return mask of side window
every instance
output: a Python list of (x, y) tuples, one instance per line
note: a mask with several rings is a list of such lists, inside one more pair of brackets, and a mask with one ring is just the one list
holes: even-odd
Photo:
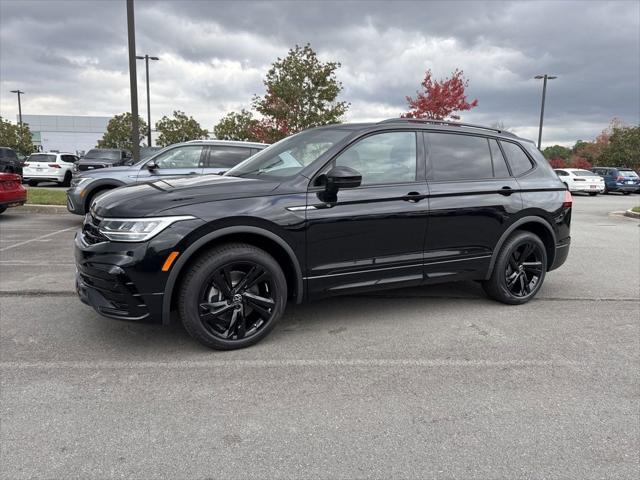
[(501, 141), (501, 145), (507, 157), (512, 172), (514, 176), (519, 176), (533, 168), (532, 164), (525, 152), (517, 144), (509, 142)]
[(496, 178), (502, 178), (511, 177), (503, 155), (496, 140), (494, 139), (489, 139), (490, 149), (493, 164), (494, 176)]
[(203, 146), (199, 145), (192, 146), (186, 146), (174, 148), (156, 157), (155, 160), (160, 169), (199, 168), (201, 165), (200, 159), (202, 154)]
[(386, 133), (375, 134), (365, 138), (350, 147), (336, 158), (335, 166), (346, 166), (354, 169), (362, 175), (362, 185), (367, 185), (414, 182), (416, 178), (417, 165), (416, 160), (416, 132), (390, 132)]
[(63, 162), (70, 163), (74, 163), (75, 161), (75, 157), (71, 155), (61, 155), (61, 159)]
[(471, 180), (493, 178), (493, 168), (489, 144), (486, 138), (467, 135), (438, 133), (429, 133), (429, 159), (431, 163), (432, 177), (434, 181), (448, 181)]
[(210, 168), (230, 168), (236, 166), (237, 164), (251, 156), (251, 151), (249, 148), (228, 146), (210, 146), (206, 166)]
[(568, 173), (566, 171), (562, 170), (556, 170), (556, 172), (558, 175), (559, 176), (568, 176)]

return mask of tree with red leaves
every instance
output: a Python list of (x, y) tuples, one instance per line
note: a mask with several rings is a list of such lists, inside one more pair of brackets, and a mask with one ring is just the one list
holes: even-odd
[(548, 160), (552, 168), (564, 168), (567, 166), (566, 162), (563, 158), (557, 157), (558, 158), (553, 158)]
[(434, 80), (430, 68), (425, 73), (425, 77), (422, 83), (423, 91), (418, 91), (415, 99), (409, 96), (405, 97), (409, 105), (409, 111), (401, 116), (405, 118), (428, 119), (436, 119), (443, 120), (448, 118), (459, 121), (460, 116), (453, 112), (470, 110), (478, 105), (478, 99), (468, 102), (465, 92), (469, 82), (463, 75), (463, 71), (456, 69), (450, 78), (439, 80)]
[(592, 168), (592, 164), (586, 159), (581, 157), (571, 157), (571, 166), (574, 168), (589, 170)]

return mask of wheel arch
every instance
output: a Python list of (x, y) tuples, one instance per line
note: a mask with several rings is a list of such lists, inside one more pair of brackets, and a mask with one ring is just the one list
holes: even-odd
[(552, 267), (555, 257), (556, 243), (556, 235), (548, 221), (540, 217), (528, 216), (517, 220), (506, 229), (501, 236), (495, 246), (489, 265), (485, 279), (489, 279), (492, 275), (497, 257), (503, 245), (512, 233), (517, 230), (528, 231), (538, 236), (544, 243), (547, 255), (547, 270)]
[(88, 212), (91, 202), (97, 193), (101, 191), (110, 190), (122, 186), (126, 185), (125, 183), (120, 181), (114, 180), (110, 180), (108, 181), (100, 182), (93, 186), (87, 193), (85, 197), (84, 203), (85, 207), (85, 212)]
[(181, 280), (189, 265), (202, 252), (216, 245), (233, 242), (248, 243), (261, 248), (274, 257), (283, 268), (288, 289), (297, 303), (301, 303), (304, 294), (302, 270), (298, 259), (292, 248), (286, 241), (276, 234), (268, 230), (259, 227), (242, 225), (222, 228), (203, 236), (192, 244), (179, 256), (168, 277), (164, 289), (162, 309), (162, 324), (168, 324), (170, 320), (170, 315), (175, 302)]

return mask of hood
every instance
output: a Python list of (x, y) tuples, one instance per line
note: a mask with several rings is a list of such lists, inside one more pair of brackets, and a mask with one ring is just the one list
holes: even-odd
[(273, 191), (279, 184), (270, 181), (213, 175), (202, 175), (204, 176), (170, 178), (121, 187), (108, 192), (97, 199), (92, 206), (92, 213), (101, 217), (122, 218), (134, 218), (148, 216), (161, 216), (164, 211), (193, 204), (237, 198), (242, 198), (265, 195)]

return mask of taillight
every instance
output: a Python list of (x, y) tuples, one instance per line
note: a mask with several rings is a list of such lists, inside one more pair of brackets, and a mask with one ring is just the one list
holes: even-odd
[(61, 168), (61, 166), (57, 164), (53, 163), (55, 164), (48, 164), (49, 167), (56, 168)]
[(617, 182), (623, 182), (625, 178), (626, 177), (620, 176), (619, 175), (616, 179)]
[(567, 190), (565, 192), (563, 204), (563, 208), (571, 208), (573, 202), (571, 193)]

